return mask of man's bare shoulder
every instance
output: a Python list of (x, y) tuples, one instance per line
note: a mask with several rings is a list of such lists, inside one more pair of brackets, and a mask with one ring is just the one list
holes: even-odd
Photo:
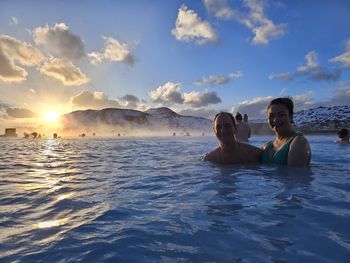
[(219, 147), (214, 150), (204, 155), (202, 159), (204, 161), (216, 161), (218, 158), (218, 156), (220, 148)]

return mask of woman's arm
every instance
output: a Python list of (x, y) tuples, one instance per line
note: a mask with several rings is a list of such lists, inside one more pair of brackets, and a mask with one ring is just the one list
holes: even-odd
[(311, 159), (311, 149), (309, 144), (307, 140), (304, 136), (297, 136), (292, 142), (289, 149), (288, 158), (288, 166), (293, 167), (306, 167), (309, 163)]

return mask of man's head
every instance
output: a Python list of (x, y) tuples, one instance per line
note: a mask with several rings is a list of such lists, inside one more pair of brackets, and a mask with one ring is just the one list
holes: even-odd
[(341, 140), (345, 141), (349, 141), (349, 130), (345, 128), (343, 128), (338, 131), (338, 136)]
[(214, 121), (214, 126), (213, 128), (215, 133), (217, 137), (220, 142), (221, 143), (225, 145), (229, 145), (235, 142), (235, 137), (234, 137), (236, 130), (236, 125), (235, 120), (231, 113), (225, 112), (220, 112), (215, 116)]
[(238, 112), (237, 113), (235, 116), (235, 120), (238, 122), (242, 122), (242, 118), (243, 119), (241, 114)]

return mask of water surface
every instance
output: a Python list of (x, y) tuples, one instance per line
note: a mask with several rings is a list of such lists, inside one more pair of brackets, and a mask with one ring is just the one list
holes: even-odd
[[(0, 140), (0, 262), (75, 262), (80, 260), (90, 262), (176, 262), (180, 261), (213, 262), (350, 262), (350, 146), (335, 144), (332, 136), (309, 136), (313, 154), (310, 169), (289, 169), (281, 167), (263, 165), (247, 166), (220, 166), (201, 161), (202, 155), (215, 147), (217, 143), (215, 137), (199, 137), (109, 138), (52, 139), (30, 140), (18, 139)], [(256, 137), (251, 141), (255, 145), (262, 145), (269, 137)]]

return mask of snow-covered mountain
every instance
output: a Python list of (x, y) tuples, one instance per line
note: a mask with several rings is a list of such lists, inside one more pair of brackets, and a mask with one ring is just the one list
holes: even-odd
[(295, 114), (294, 118), (295, 126), (299, 129), (303, 131), (319, 131), (336, 130), (342, 128), (350, 128), (350, 108), (347, 104), (346, 106), (322, 107), (306, 110), (300, 111)]
[[(317, 108), (299, 111), (294, 114), (294, 125), (297, 130), (302, 132), (309, 133), (314, 133), (321, 132), (319, 133), (334, 132), (341, 128), (350, 128), (350, 107), (347, 105), (343, 106), (323, 107), (322, 106)], [(260, 120), (252, 120), (250, 124), (254, 133), (265, 133), (269, 132), (268, 129), (267, 120)]]
[[(174, 133), (178, 135), (194, 134), (199, 135), (204, 134), (208, 135), (213, 135), (212, 128), (213, 124), (212, 120), (200, 117), (186, 116), (181, 115), (165, 107), (153, 108), (144, 112), (135, 110), (127, 109), (109, 108), (101, 110), (93, 110), (75, 111), (62, 116), (61, 121), (63, 125), (63, 132), (96, 132), (108, 134), (114, 134), (119, 133), (125, 135), (153, 135), (160, 134), (171, 135)], [(319, 107), (314, 109), (304, 110), (294, 114), (294, 125), (297, 130), (305, 133), (312, 132), (334, 132), (342, 127), (350, 128), (350, 106), (335, 106), (333, 107)], [(272, 133), (268, 126), (266, 118), (265, 120), (251, 120), (250, 124), (253, 134), (270, 134)]]
[(63, 130), (66, 132), (70, 131), (75, 132), (95, 132), (95, 131), (109, 134), (118, 133), (128, 135), (164, 134), (170, 135), (174, 133), (179, 135), (194, 134), (211, 133), (212, 125), (212, 121), (201, 117), (186, 116), (180, 115), (167, 108), (164, 107), (160, 108), (153, 108), (144, 112), (135, 110), (127, 109), (109, 108), (101, 110), (92, 110), (76, 111), (66, 114), (60, 119), (63, 126)]

